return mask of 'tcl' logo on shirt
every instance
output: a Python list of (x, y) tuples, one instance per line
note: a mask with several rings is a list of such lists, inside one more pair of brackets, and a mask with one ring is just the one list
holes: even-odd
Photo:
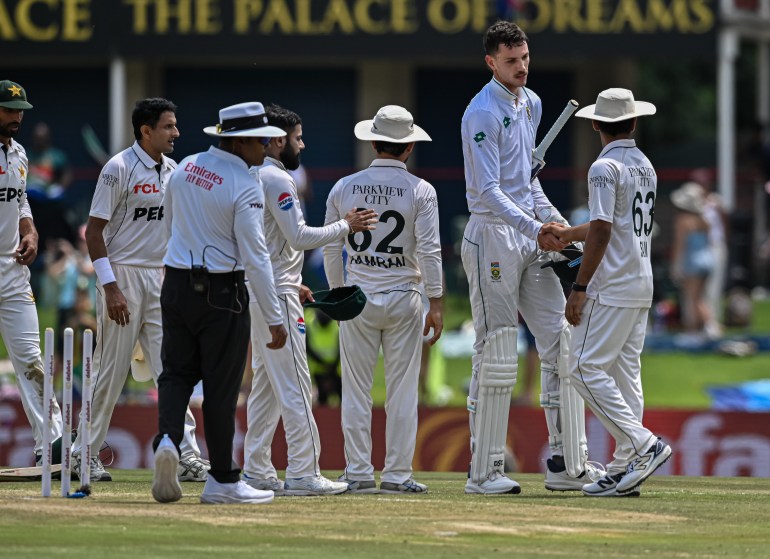
[(150, 184), (144, 183), (146, 184), (136, 184), (134, 187), (134, 193), (137, 194), (141, 191), (143, 194), (147, 194), (158, 193), (160, 192), (156, 184)]

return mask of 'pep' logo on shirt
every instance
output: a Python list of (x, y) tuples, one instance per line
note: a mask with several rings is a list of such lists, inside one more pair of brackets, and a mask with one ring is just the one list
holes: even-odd
[(292, 208), (294, 203), (292, 195), (289, 193), (283, 192), (285, 193), (280, 194), (278, 198), (278, 206), (280, 210), (286, 211)]

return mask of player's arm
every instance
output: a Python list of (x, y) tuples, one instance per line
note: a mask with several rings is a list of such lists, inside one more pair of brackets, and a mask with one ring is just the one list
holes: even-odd
[[(340, 287), (344, 285), (344, 274), (342, 253), (344, 241), (341, 237), (327, 244), (323, 247), (324, 261), (324, 268), (328, 283), (331, 288)], [(336, 199), (342, 183), (340, 180), (332, 189), (327, 200), (325, 220), (325, 224), (333, 223), (339, 220), (341, 216), (337, 206), (337, 201)]]
[(86, 226), (85, 237), (88, 250), (100, 283), (102, 285), (107, 313), (110, 319), (122, 326), (129, 324), (130, 316), (127, 301), (120, 288), (112, 270), (103, 236), (103, 232), (108, 223), (108, 220), (90, 216)]
[(279, 349), (285, 345), (287, 336), (276, 291), (272, 267), (264, 236), (263, 223), (263, 201), (257, 181), (248, 180), (236, 194), (234, 221), (234, 232), (248, 280), (253, 287), (252, 289), (272, 336), (271, 342), (265, 345), (270, 349)]
[(415, 221), (415, 228), (416, 248), (426, 293), (429, 299), (429, 309), (425, 319), (423, 334), (425, 337), (433, 328), (433, 335), (428, 342), (432, 346), (440, 337), (443, 330), (443, 306), (442, 265), (437, 198), (434, 188), (423, 180), (417, 187), (417, 202), (418, 206)]
[(30, 217), (20, 217), (19, 222), (19, 228), (20, 242), (16, 252), (16, 262), (23, 265), (30, 265), (35, 259), (37, 255), (39, 239), (38, 233), (30, 213)]
[(548, 224), (544, 225), (543, 229), (550, 231), (558, 237), (562, 242), (569, 243), (585, 241), (589, 227), (589, 223), (585, 223), (580, 225), (571, 227), (563, 227), (557, 224)]
[(537, 176), (531, 183), (531, 190), (534, 204), (535, 214), (543, 223), (551, 222), (555, 222), (568, 225), (568, 222), (550, 201), (543, 191), (542, 186)]
[[(583, 257), (575, 283), (581, 286), (588, 286), (603, 258), (611, 237), (611, 233), (616, 197), (616, 186), (620, 178), (620, 172), (616, 165), (610, 161), (604, 160), (599, 160), (592, 165), (588, 177), (590, 220), (586, 233)], [(578, 291), (573, 288), (567, 301), (565, 311), (565, 316), (568, 322), (574, 326), (580, 323), (582, 312), (586, 298), (586, 291)]]

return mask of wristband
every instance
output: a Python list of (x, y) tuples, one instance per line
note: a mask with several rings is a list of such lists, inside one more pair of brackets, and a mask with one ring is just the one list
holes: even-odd
[(98, 279), (103, 286), (116, 281), (110, 262), (108, 257), (103, 257), (93, 261), (93, 266)]
[(586, 292), (587, 288), (587, 285), (581, 285), (577, 283), (572, 283), (572, 290), (578, 292)]

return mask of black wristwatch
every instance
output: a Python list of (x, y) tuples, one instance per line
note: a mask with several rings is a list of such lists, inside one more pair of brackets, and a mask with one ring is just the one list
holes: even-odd
[(572, 283), (572, 287), (571, 287), (573, 291), (582, 292), (586, 292), (587, 288), (587, 285), (581, 285), (577, 283)]

